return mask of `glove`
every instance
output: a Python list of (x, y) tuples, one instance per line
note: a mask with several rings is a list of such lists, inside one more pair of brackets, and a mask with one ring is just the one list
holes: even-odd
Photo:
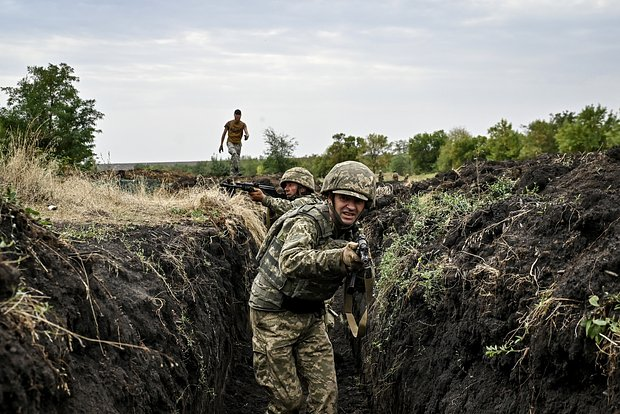
[(358, 270), (362, 268), (363, 266), (362, 262), (360, 258), (355, 251), (358, 247), (358, 243), (354, 242), (349, 242), (342, 250), (342, 260), (345, 265), (348, 269)]
[(245, 140), (247, 141), (249, 138), (249, 134), (247, 135), (245, 135)]
[(222, 153), (223, 151), (223, 145), (220, 145), (219, 149), (219, 153)]

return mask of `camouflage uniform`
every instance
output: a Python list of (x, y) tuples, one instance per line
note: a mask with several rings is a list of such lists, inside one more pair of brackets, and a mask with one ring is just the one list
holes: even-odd
[(279, 217), (287, 211), (305, 204), (313, 204), (320, 203), (324, 200), (315, 193), (315, 189), (314, 178), (310, 172), (306, 169), (301, 167), (293, 167), (284, 173), (280, 181), (280, 187), (285, 188), (287, 182), (295, 183), (308, 189), (312, 193), (304, 195), (293, 200), (278, 198), (267, 195), (266, 194), (261, 203), (270, 210), (275, 218)]
[(292, 200), (274, 197), (267, 195), (263, 198), (262, 204), (267, 207), (272, 211), (275, 219), (279, 217), (289, 210), (299, 207), (305, 204), (313, 204), (322, 203), (323, 199), (315, 193), (305, 195)]
[[(332, 345), (327, 334), (323, 317), (325, 299), (331, 298), (346, 276), (348, 271), (343, 261), (343, 247), (353, 239), (353, 233), (357, 230), (355, 225), (342, 229), (331, 217), (328, 203), (323, 202), (318, 204), (307, 204), (289, 211), (279, 218), (270, 229), (257, 257), (260, 263), (257, 275), (252, 285), (250, 300), (250, 316), (253, 332), (254, 369), (257, 382), (269, 390), (271, 398), (267, 413), (296, 413), (304, 406), (301, 376), (309, 388), (305, 406), (307, 413), (337, 413), (337, 385)], [(343, 187), (344, 191), (354, 192), (359, 199), (366, 196)], [(367, 195), (374, 197), (374, 175), (371, 190)]]
[(227, 143), (228, 152), (231, 156), (230, 160), (231, 164), (230, 174), (234, 176), (240, 174), (239, 166), (240, 160), (240, 155), (242, 146), (241, 142), (237, 143), (234, 143), (229, 140)]

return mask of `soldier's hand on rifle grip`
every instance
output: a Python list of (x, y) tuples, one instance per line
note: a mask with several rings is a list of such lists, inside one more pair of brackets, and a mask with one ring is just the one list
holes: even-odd
[(262, 202), (265, 197), (265, 195), (262, 190), (258, 189), (259, 188), (254, 188), (253, 190), (248, 193), (252, 201), (258, 202)]
[(342, 258), (343, 262), (348, 269), (355, 270), (360, 270), (363, 266), (361, 259), (356, 252), (356, 250), (358, 247), (358, 243), (353, 242), (349, 242), (342, 250)]

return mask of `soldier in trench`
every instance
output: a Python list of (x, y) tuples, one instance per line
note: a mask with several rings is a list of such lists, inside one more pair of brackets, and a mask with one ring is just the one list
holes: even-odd
[(293, 167), (285, 172), (280, 181), (280, 185), (286, 194), (287, 199), (273, 197), (265, 194), (258, 188), (256, 188), (248, 194), (253, 201), (258, 202), (267, 207), (272, 214), (273, 219), (278, 218), (287, 211), (293, 208), (306, 204), (313, 204), (323, 202), (322, 198), (315, 193), (315, 184), (313, 175), (307, 169), (300, 167)]
[[(337, 385), (333, 348), (327, 334), (323, 314), (325, 310), (324, 301), (332, 297), (347, 275), (361, 268), (362, 262), (356, 251), (357, 243), (353, 242), (358, 220), (363, 211), (371, 205), (375, 196), (376, 178), (367, 166), (354, 160), (336, 164), (325, 178), (321, 192), (327, 199), (322, 203), (304, 205), (287, 212), (272, 225), (258, 253), (259, 269), (253, 283), (249, 300), (255, 375), (257, 382), (268, 390), (271, 398), (266, 413), (297, 413), (304, 405), (307, 413), (337, 413)], [(301, 379), (307, 384), (307, 398), (305, 402)]]
[[(286, 199), (274, 197), (264, 194), (258, 187), (248, 193), (250, 197), (253, 201), (258, 202), (267, 207), (269, 216), (267, 222), (267, 226), (287, 211), (305, 204), (314, 204), (323, 202), (323, 198), (316, 193), (314, 177), (310, 171), (302, 167), (294, 167), (286, 170), (280, 181), (280, 185), (283, 189), (287, 197)], [(331, 307), (331, 300), (325, 301), (325, 322), (329, 331), (334, 327), (337, 314)]]

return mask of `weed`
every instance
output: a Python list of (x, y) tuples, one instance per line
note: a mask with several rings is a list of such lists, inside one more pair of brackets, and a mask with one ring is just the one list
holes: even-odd
[(491, 199), (498, 200), (502, 200), (507, 198), (511, 196), (514, 185), (516, 181), (505, 177), (501, 177), (492, 184), (488, 186), (488, 195)]
[(106, 226), (91, 224), (88, 225), (66, 228), (60, 233), (61, 238), (68, 240), (83, 240), (81, 241), (92, 240), (101, 241), (106, 240), (109, 235), (110, 231), (108, 227)]
[(609, 355), (613, 353), (615, 355), (620, 349), (620, 319), (615, 315), (611, 315), (611, 312), (620, 310), (620, 293), (614, 294), (607, 294), (602, 301), (596, 294), (589, 298), (589, 304), (595, 308), (590, 314), (589, 317), (582, 320), (581, 324), (585, 331), (587, 337), (595, 341), (600, 350)]
[(485, 355), (490, 358), (493, 358), (504, 355), (517, 352), (521, 352), (524, 350), (517, 350), (509, 343), (498, 346), (498, 345), (485, 346)]

